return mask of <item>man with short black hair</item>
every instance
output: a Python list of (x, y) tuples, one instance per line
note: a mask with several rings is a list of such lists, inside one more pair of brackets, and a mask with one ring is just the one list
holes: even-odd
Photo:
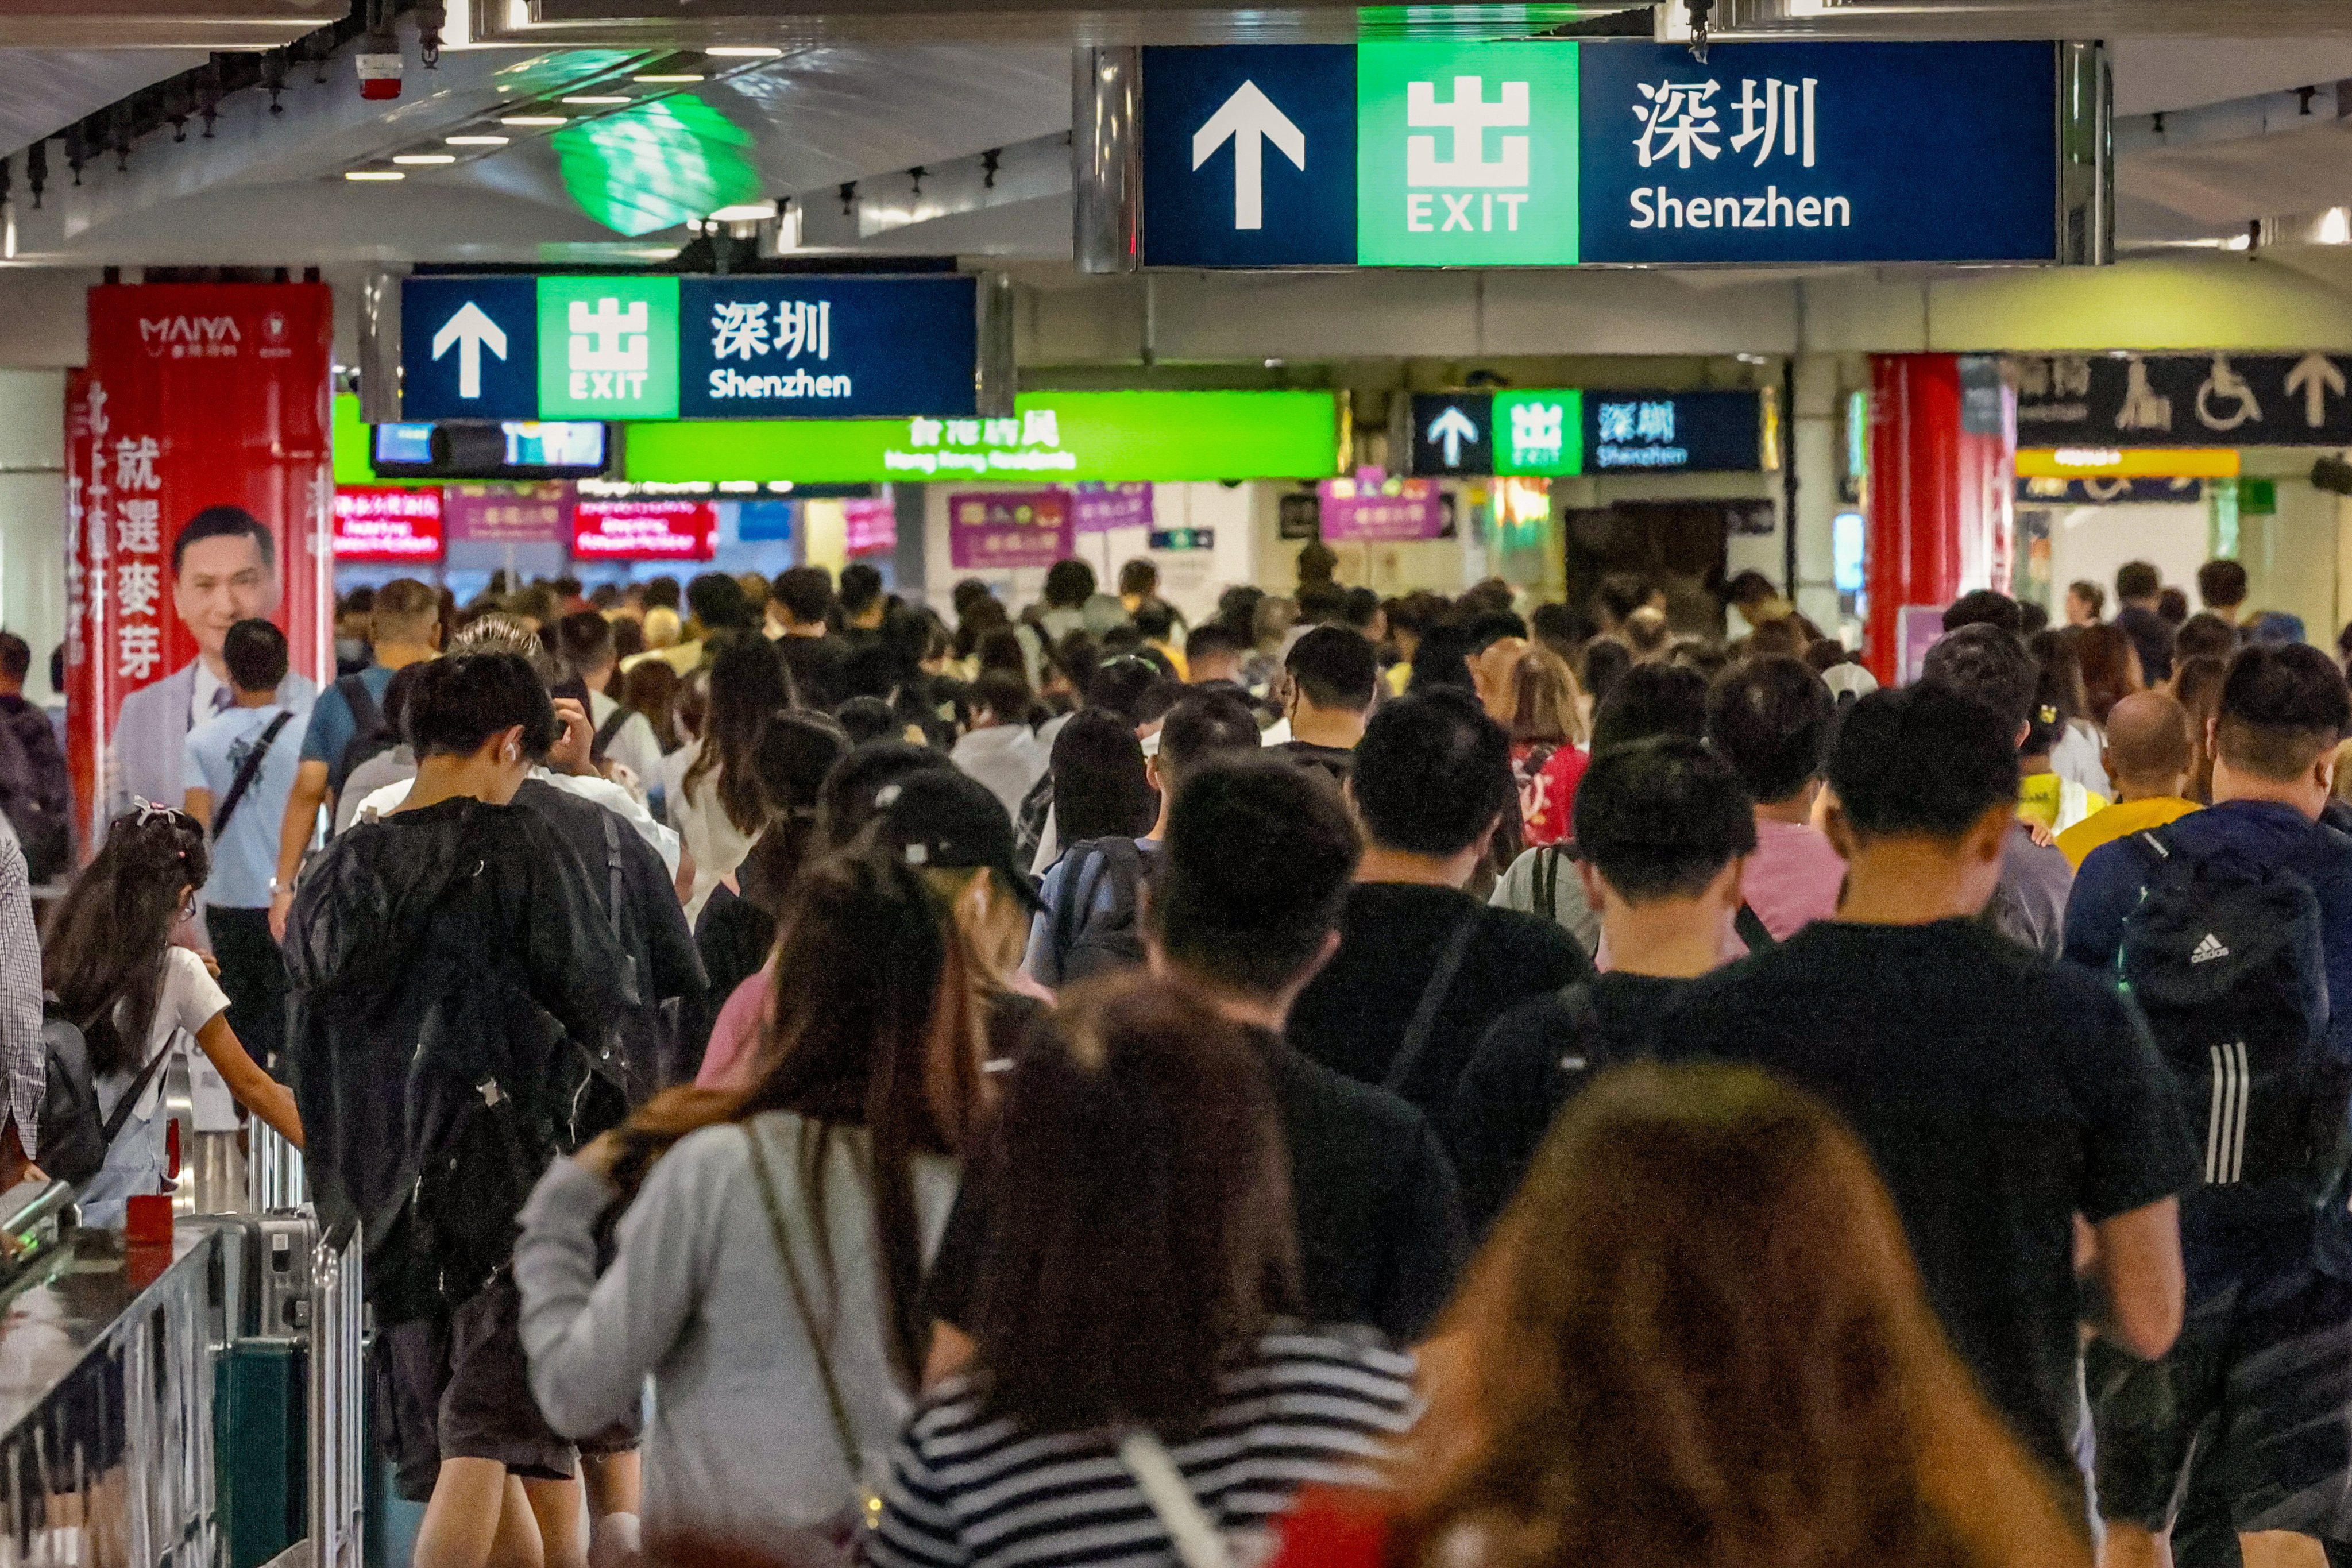
[(0, 631), (0, 813), (14, 828), (30, 882), (42, 883), (66, 874), (70, 869), (72, 803), (70, 779), (55, 728), (47, 713), (22, 695), (33, 656), (28, 643), (13, 634)]
[[(1153, 971), (1183, 981), (1227, 1016), (1250, 1027), (1265, 1054), (1288, 1153), (1306, 1317), (1312, 1321), (1370, 1325), (1402, 1344), (1423, 1337), (1451, 1291), (1466, 1252), (1454, 1175), (1423, 1115), (1396, 1098), (1313, 1063), (1284, 1042), (1284, 1027), (1296, 999), (1339, 942), (1337, 927), (1359, 853), (1358, 835), (1336, 795), (1293, 766), (1267, 760), (1226, 756), (1208, 761), (1187, 783), (1165, 821), (1166, 838), (1145, 924)], [(971, 1343), (961, 1331), (976, 1280), (986, 1217), (968, 1177), (927, 1284), (927, 1302), (938, 1327), (926, 1379), (932, 1384), (969, 1363)]]
[(888, 604), (885, 595), (883, 576), (877, 568), (862, 560), (845, 564), (840, 574), (837, 596), (845, 637), (854, 640), (867, 641), (877, 640)]
[(1613, 965), (1590, 982), (1524, 1004), (1503, 1015), (1488, 1031), (1454, 1089), (1442, 1129), (1461, 1176), (1474, 1232), (1490, 1226), (1511, 1198), (1554, 1116), (1593, 1075), (1639, 1054), (1656, 1015), (1694, 979), (1724, 962), (1727, 932), (1742, 903), (1742, 866), (1758, 847), (1756, 809), (1735, 770), (1704, 742), (1661, 735), (1598, 754), (1580, 780), (1574, 804), (1575, 872), (1600, 917)]
[(591, 758), (600, 763), (608, 758), (628, 770), (640, 796), (656, 779), (664, 755), (648, 719), (625, 707), (606, 690), (620, 662), (612, 624), (595, 610), (583, 610), (561, 617), (552, 626), (554, 649), (566, 677), (579, 680), (586, 689), (588, 717), (593, 731)]
[(1463, 890), (1516, 801), (1507, 736), (1466, 693), (1439, 689), (1391, 701), (1372, 716), (1358, 746), (1347, 792), (1368, 841), (1341, 921), (1342, 942), (1336, 958), (1298, 999), (1290, 1037), (1307, 1056), (1362, 1081), (1380, 1084), (1428, 1110), (1443, 1107), (1487, 1026), (1508, 1008), (1591, 973), (1565, 931), (1549, 921), (1479, 903)]
[(1819, 773), (1834, 716), (1834, 702), (1822, 679), (1796, 658), (1778, 656), (1749, 659), (1726, 672), (1710, 693), (1706, 740), (1738, 773), (1753, 799), (1756, 843), (1745, 864), (1740, 884), (1741, 901), (1770, 941), (1785, 941), (1811, 921), (1833, 916), (1843, 882), (1845, 865), (1825, 836), (1810, 822), (1820, 790)]
[(1302, 583), (1296, 595), (1300, 625), (1311, 626), (1337, 626), (1344, 624), (1348, 608), (1348, 590), (1329, 581)]
[(1137, 838), (1097, 838), (1071, 844), (1044, 879), (1040, 910), (1034, 917), (1024, 968), (1040, 984), (1055, 988), (1124, 964), (1143, 963), (1144, 947), (1139, 911), (1180, 792), (1188, 779), (1213, 760), (1259, 750), (1261, 740), (1255, 716), (1242, 697), (1221, 689), (1190, 693), (1168, 711), (1159, 731), (1157, 751), (1145, 760), (1146, 779), (1160, 798), (1158, 818), (1149, 832)]
[(823, 566), (801, 566), (780, 574), (770, 586), (769, 633), (793, 679), (795, 695), (803, 707), (828, 711), (845, 699), (843, 669), (846, 656), (841, 641), (829, 637), (829, 614), (835, 604), (832, 578)]
[[(2017, 747), (2023, 748), (2033, 730), (2031, 721), (2040, 670), (2021, 639), (1990, 625), (1979, 623), (1947, 635), (1931, 647), (1923, 665), (1923, 680), (1940, 683), (1979, 702), (2013, 725)], [(2061, 955), (2072, 866), (2053, 844), (2037, 842), (2028, 826), (2020, 821), (2004, 847), (2000, 881), (1986, 912), (1994, 926), (2011, 940), (2053, 960)]]
[(2242, 625), (2244, 606), (2250, 592), (2249, 574), (2241, 562), (2219, 557), (2200, 565), (2195, 577), (2202, 610), (2217, 616), (2234, 627)]
[(1246, 639), (1223, 622), (1210, 621), (1190, 631), (1184, 647), (1187, 680), (1198, 686), (1220, 681), (1238, 685), (1244, 659), (1251, 649)]
[(372, 665), (358, 674), (340, 679), (309, 706), (299, 742), (300, 763), (279, 820), (276, 874), (269, 896), (271, 931), (282, 940), (286, 913), (292, 902), (297, 874), (315, 836), (321, 806), (331, 814), (362, 752), (383, 736), (386, 727), (383, 709), (385, 693), (396, 670), (436, 658), (442, 639), (439, 595), (434, 588), (414, 578), (392, 580), (377, 591), (369, 616)]
[[(1784, 943), (1697, 982), (1660, 1020), (1654, 1042), (1666, 1058), (1720, 1058), (1757, 1064), (1821, 1096), (1849, 1120), (1877, 1162), (1904, 1220), (1931, 1301), (1957, 1351), (2053, 1479), (2082, 1493), (2073, 1445), (2078, 1421), (2081, 1321), (2134, 1355), (2161, 1355), (2179, 1330), (2182, 1287), (2175, 1196), (2195, 1184), (2198, 1163), (2178, 1091), (2136, 1016), (2109, 985), (2014, 947), (1976, 919), (1994, 892), (2015, 822), (2019, 763), (2011, 718), (1942, 682), (1866, 695), (1843, 714), (1827, 763), (1831, 834), (1848, 864), (1849, 889), (1836, 919), (1815, 921)], [(2088, 1220), (2096, 1244), (2084, 1289), (2074, 1267), (2076, 1215)]]
[(2112, 624), (2128, 635), (2139, 654), (2144, 679), (2152, 686), (2169, 678), (2173, 661), (2174, 630), (2158, 611), (2163, 590), (2161, 577), (2155, 565), (2137, 560), (2118, 568), (2116, 580), (2118, 608)]
[(1273, 749), (1275, 753), (1318, 769), (1341, 781), (1347, 776), (1379, 684), (1377, 653), (1363, 637), (1343, 626), (1321, 626), (1309, 630), (1294, 644), (1286, 657), (1285, 713), (1292, 738)]
[(2022, 613), (2019, 603), (2008, 595), (1990, 589), (1979, 589), (1962, 595), (1944, 611), (1941, 622), (1944, 631), (1948, 634), (1968, 626), (1988, 624), (2016, 637), (2022, 634)]
[(222, 644), (235, 705), (191, 731), (184, 744), (184, 805), (213, 840), (210, 877), (202, 890), (206, 909), (206, 930), (229, 1003), (229, 1023), (256, 1061), (271, 1073), (282, 1072), (286, 972), (269, 927), (270, 885), (280, 826), (299, 767), (297, 714), (278, 703), (277, 694), (288, 672), (289, 652), (285, 635), (268, 620), (253, 618), (233, 624)]
[[(2262, 1539), (2284, 1534), (2344, 1540), (2352, 1527), (2345, 1484), (2352, 1468), (2352, 1221), (2343, 1199), (2346, 1081), (2352, 1073), (2352, 839), (2320, 822), (2334, 783), (2336, 746), (2352, 721), (2352, 696), (2336, 665), (2315, 648), (2249, 647), (2231, 662), (2213, 721), (2213, 804), (2148, 832), (2095, 848), (2084, 861), (2066, 924), (2067, 957), (2098, 973), (2126, 975), (2206, 1132), (2206, 1183), (2182, 1207), (2190, 1306), (2180, 1346), (2158, 1367), (2096, 1363), (2102, 1510), (2112, 1521), (2173, 1536), (2179, 1562), (2221, 1561), (2237, 1534), (2248, 1564), (2288, 1563), (2310, 1543)], [(2199, 985), (2213, 990), (2212, 1006), (2183, 1005)], [(2175, 925), (2181, 946), (2178, 963), (2163, 962)]]

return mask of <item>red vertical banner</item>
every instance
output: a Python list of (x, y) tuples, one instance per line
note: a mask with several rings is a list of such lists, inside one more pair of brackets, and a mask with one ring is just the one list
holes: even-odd
[(69, 629), (68, 640), (68, 751), (85, 853), (108, 818), (137, 798), (177, 805), (184, 796), (183, 746), (189, 728), (226, 700), (220, 647), (229, 625), (252, 616), (272, 619), (289, 637), (291, 669), (280, 699), (305, 706), (331, 668), (331, 290), (323, 284), (105, 285), (90, 290), (89, 368), (68, 382)]

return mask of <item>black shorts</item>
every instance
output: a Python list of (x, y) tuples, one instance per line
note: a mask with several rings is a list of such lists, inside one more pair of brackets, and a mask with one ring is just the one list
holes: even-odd
[(2157, 1531), (2176, 1528), (2176, 1544), (2184, 1534), (2285, 1531), (2325, 1538), (2352, 1539), (2352, 1287), (2304, 1263), (2235, 1279), (2205, 1289), (2189, 1306), (2179, 1340), (2165, 1359), (2145, 1363), (2095, 1342), (2086, 1358), (2096, 1438), (2095, 1477), (2101, 1517)]
[(519, 1337), (519, 1295), (509, 1274), (502, 1270), (479, 1293), (447, 1315), (397, 1324), (379, 1332), (372, 1355), (377, 1437), (403, 1497), (418, 1502), (428, 1499), (444, 1458), (489, 1458), (523, 1479), (564, 1480), (575, 1475), (576, 1447), (548, 1426), (529, 1387), (527, 1359)]

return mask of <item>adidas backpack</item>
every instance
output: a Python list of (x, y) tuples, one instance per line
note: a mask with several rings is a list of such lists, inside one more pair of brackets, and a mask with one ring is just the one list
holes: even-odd
[(2180, 1081), (2192, 1122), (2204, 1131), (2204, 1202), (2243, 1220), (2282, 1217), (2309, 1208), (2342, 1163), (2349, 1077), (2326, 1049), (2329, 1006), (2317, 901), (2309, 883), (2290, 872), (2264, 870), (2227, 853), (2197, 860), (2147, 832), (2132, 841), (2150, 872), (2142, 900), (2126, 920), (2118, 960), (2120, 982), (2140, 1007), (2161, 1055)]

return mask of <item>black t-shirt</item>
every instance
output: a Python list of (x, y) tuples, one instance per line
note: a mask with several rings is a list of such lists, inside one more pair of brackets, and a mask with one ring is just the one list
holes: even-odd
[(843, 667), (849, 651), (843, 639), (833, 637), (810, 637), (786, 635), (773, 641), (783, 663), (791, 672), (797, 699), (803, 707), (829, 710), (843, 700)]
[(1270, 753), (1301, 765), (1319, 770), (1328, 774), (1336, 781), (1344, 781), (1349, 776), (1354, 758), (1353, 750), (1293, 740), (1269, 749)]
[(1848, 1119), (1877, 1161), (1906, 1226), (1929, 1296), (1956, 1347), (2029, 1445), (2062, 1480), (2075, 1477), (2071, 1456), (2082, 1303), (2073, 1266), (2073, 1215), (2101, 1222), (2194, 1187), (2200, 1159), (2175, 1080), (2158, 1058), (2139, 1017), (2107, 984), (2021, 951), (1977, 921), (1949, 920), (1916, 927), (1816, 921), (1781, 945), (1696, 983), (1659, 1023), (1654, 1044), (1662, 1058), (1723, 1057), (1763, 1065), (1820, 1096)]
[(1437, 1111), (1492, 1022), (1509, 1008), (1591, 974), (1590, 963), (1558, 923), (1517, 911), (1486, 906), (1457, 889), (1423, 885), (1369, 883), (1351, 888), (1341, 921), (1341, 943), (1332, 961), (1297, 1000), (1286, 1037), (1303, 1054), (1362, 1082), (1384, 1085), (1444, 952), (1465, 920), (1479, 923), (1442, 1002), (1426, 1048), (1399, 1091), (1413, 1104)]
[[(1402, 1344), (1421, 1338), (1452, 1290), (1467, 1249), (1454, 1175), (1433, 1131), (1421, 1114), (1391, 1095), (1350, 1081), (1300, 1057), (1275, 1035), (1262, 1034), (1288, 1152), (1307, 1318), (1318, 1324), (1370, 1324)], [(967, 1178), (951, 1215), (926, 1285), (926, 1309), (931, 1319), (967, 1328), (982, 1267), (988, 1226), (982, 1182)]]
[(1610, 972), (1577, 990), (1584, 1005), (1579, 1009), (1558, 993), (1527, 1002), (1504, 1014), (1487, 1032), (1449, 1099), (1441, 1130), (1462, 1184), (1465, 1209), (1474, 1236), (1482, 1235), (1507, 1206), (1558, 1113), (1599, 1071), (1640, 1055), (1658, 1016), (1691, 984), (1691, 981)]

